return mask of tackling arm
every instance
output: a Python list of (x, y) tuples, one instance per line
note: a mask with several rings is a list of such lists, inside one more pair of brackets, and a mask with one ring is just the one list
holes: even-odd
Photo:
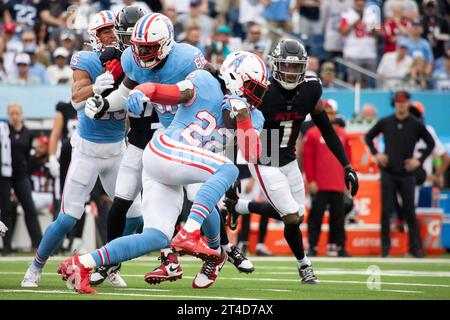
[(88, 98), (92, 97), (93, 89), (93, 85), (90, 78), (89, 74), (85, 71), (79, 70), (73, 70), (73, 79), (74, 81), (72, 87), (72, 94), (71, 98), (72, 106), (77, 110), (84, 107), (85, 102)]

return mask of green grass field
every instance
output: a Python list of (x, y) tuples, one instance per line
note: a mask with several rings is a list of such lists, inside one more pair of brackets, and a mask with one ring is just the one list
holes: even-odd
[[(315, 286), (300, 283), (295, 261), (292, 257), (263, 258), (252, 257), (256, 271), (249, 275), (240, 273), (228, 262), (222, 270), (219, 278), (213, 286), (207, 289), (193, 289), (191, 285), (192, 279), (201, 267), (201, 261), (193, 258), (182, 257), (180, 261), (184, 271), (183, 279), (175, 282), (164, 283), (157, 286), (151, 286), (144, 282), (143, 275), (157, 266), (159, 261), (153, 256), (137, 259), (123, 264), (122, 275), (128, 284), (127, 288), (112, 288), (107, 282), (97, 288), (98, 295), (80, 295), (69, 290), (56, 272), (56, 267), (62, 257), (50, 259), (44, 271), (39, 288), (21, 288), (20, 283), (32, 257), (16, 257), (0, 258), (0, 300), (36, 300), (40, 299), (51, 300), (80, 299), (84, 300), (119, 299), (130, 299), (134, 300), (147, 299), (200, 299), (204, 300), (223, 299), (227, 300), (238, 299), (285, 299), (289, 300), (324, 299), (348, 299), (352, 300), (367, 299), (413, 299), (450, 300), (450, 259), (448, 255), (437, 259), (379, 258), (318, 258), (312, 259), (315, 271), (321, 283)], [(378, 278), (376, 270), (380, 271)]]

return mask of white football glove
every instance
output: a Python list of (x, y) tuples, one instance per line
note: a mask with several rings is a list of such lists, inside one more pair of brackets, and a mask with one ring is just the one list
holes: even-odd
[(50, 155), (48, 164), (47, 165), (48, 169), (49, 168), (50, 173), (54, 178), (58, 178), (60, 175), (60, 165), (57, 159), (56, 155)]
[(106, 72), (97, 77), (95, 82), (93, 86), (93, 90), (94, 94), (96, 94), (101, 95), (105, 90), (113, 88), (114, 84), (114, 78), (112, 74), (108, 71), (106, 71)]
[(88, 98), (85, 105), (84, 111), (87, 117), (91, 119), (96, 119), (96, 115), (101, 111), (102, 111), (104, 104), (103, 98), (101, 95), (95, 94), (94, 97)]
[(4, 224), (4, 223), (0, 221), (0, 236), (3, 237), (5, 236), (8, 229)]

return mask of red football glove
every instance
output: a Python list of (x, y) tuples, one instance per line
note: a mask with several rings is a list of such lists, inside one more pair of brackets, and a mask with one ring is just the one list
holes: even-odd
[(113, 76), (114, 80), (116, 81), (122, 76), (123, 72), (120, 61), (116, 59), (109, 61), (106, 64), (106, 70), (110, 72)]

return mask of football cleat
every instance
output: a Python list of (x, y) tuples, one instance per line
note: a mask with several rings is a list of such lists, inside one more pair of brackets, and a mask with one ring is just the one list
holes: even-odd
[(238, 192), (241, 192), (241, 189), (240, 180), (237, 180), (230, 189), (229, 188), (225, 194), (224, 204), (228, 212), (228, 216), (227, 223), (231, 230), (236, 230), (238, 222), (239, 215), (240, 214), (236, 212), (235, 207), (239, 199)]
[(306, 265), (304, 265), (299, 268), (298, 269), (300, 276), (302, 280), (301, 281), (302, 284), (319, 284), (319, 282), (313, 271), (312, 266)]
[(157, 259), (161, 260), (161, 265), (153, 270), (152, 272), (147, 273), (144, 277), (145, 281), (150, 284), (158, 284), (165, 281), (175, 281), (182, 278), (183, 271), (180, 264), (179, 264), (177, 255), (170, 251), (167, 255), (163, 252), (161, 252), (161, 256)]
[(31, 264), (27, 270), (21, 283), (21, 287), (28, 288), (34, 288), (38, 287), (42, 272), (42, 269), (40, 269)]
[(220, 271), (227, 260), (228, 256), (226, 250), (221, 250), (222, 253), (219, 259), (206, 261), (204, 262), (200, 271), (194, 278), (192, 284), (192, 288), (207, 288), (211, 286), (215, 281)]
[(121, 263), (115, 264), (102, 266), (98, 266), (95, 270), (90, 276), (90, 285), (95, 286), (100, 285), (103, 281), (107, 279), (110, 284), (114, 287), (126, 287), (127, 285), (126, 283), (120, 275)]
[(228, 256), (228, 261), (234, 265), (240, 272), (248, 273), (252, 273), (254, 271), (254, 267), (251, 261), (243, 255), (243, 254), (239, 249), (239, 248), (235, 246), (231, 246), (231, 251), (227, 252)]
[(79, 260), (78, 256), (73, 256), (60, 263), (57, 269), (57, 273), (61, 274), (62, 279), (66, 282), (68, 287), (74, 289), (76, 292), (84, 294), (94, 294), (97, 292), (90, 287), (89, 278), (91, 272), (91, 268), (87, 268), (82, 265)]
[(172, 240), (171, 244), (171, 248), (174, 252), (178, 252), (181, 254), (187, 254), (192, 255), (199, 258), (203, 260), (214, 260), (220, 258), (220, 254), (216, 251), (208, 247), (206, 239), (200, 235), (200, 230), (196, 230), (192, 232), (188, 232), (182, 227), (177, 234)]

